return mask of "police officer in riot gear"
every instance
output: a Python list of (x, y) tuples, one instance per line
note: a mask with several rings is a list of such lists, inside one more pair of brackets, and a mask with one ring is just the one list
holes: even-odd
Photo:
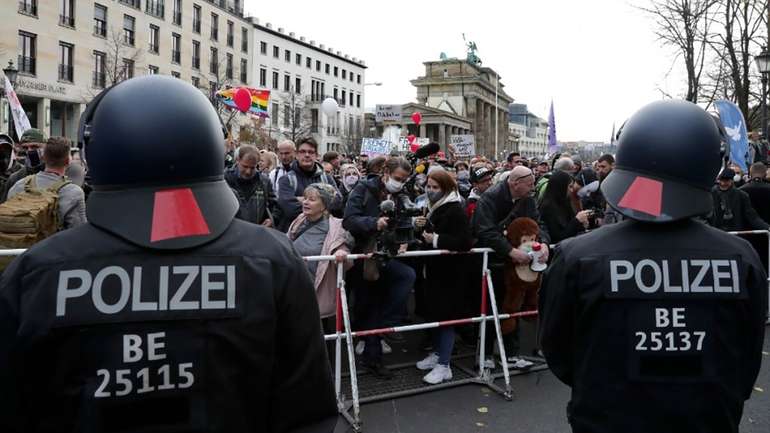
[(767, 277), (754, 249), (745, 241), (692, 219), (710, 212), (712, 204), (709, 190), (720, 168), (720, 135), (711, 117), (695, 104), (681, 101), (664, 101), (647, 105), (630, 118), (620, 135), (615, 169), (601, 185), (608, 204), (629, 219), (561, 243), (546, 275), (540, 294), (541, 344), (550, 368), (561, 381), (572, 387), (572, 397), (566, 412), (574, 432), (608, 433), (663, 432), (737, 432), (745, 400), (749, 398), (760, 367), (767, 309)]
[(0, 427), (3, 433), (68, 431), (93, 432), (331, 432), (336, 424), (337, 412), (330, 369), (322, 339), (318, 308), (312, 283), (301, 258), (297, 256), (285, 235), (235, 218), (239, 205), (223, 178), (222, 134), (218, 117), (207, 99), (193, 86), (171, 77), (149, 76), (125, 81), (103, 92), (89, 105), (81, 121), (81, 135), (94, 189), (88, 201), (88, 224), (52, 236), (18, 257), (4, 273), (0, 287)]

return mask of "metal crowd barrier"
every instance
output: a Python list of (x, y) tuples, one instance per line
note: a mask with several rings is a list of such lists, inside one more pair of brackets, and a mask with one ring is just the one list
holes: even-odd
[[(538, 311), (528, 311), (512, 314), (500, 314), (497, 308), (493, 284), (488, 266), (488, 255), (494, 251), (487, 248), (477, 248), (464, 253), (445, 250), (411, 251), (399, 254), (398, 258), (437, 256), (460, 254), (483, 254), (480, 315), (470, 318), (375, 329), (355, 331), (351, 328), (344, 269), (341, 263), (337, 264), (337, 291), (336, 332), (324, 336), (325, 341), (335, 341), (335, 388), (338, 410), (357, 432), (361, 432), (361, 422), (359, 390), (355, 361), (353, 338), (374, 335), (381, 335), (397, 332), (404, 332), (475, 323), (480, 323), (480, 336), (478, 346), (478, 371), (476, 376), (437, 385), (424, 386), (422, 390), (432, 390), (468, 384), (480, 384), (486, 386), (500, 394), (508, 401), (513, 399), (509, 368), (503, 342), (500, 321), (510, 318), (538, 316)], [(487, 321), (493, 321), (505, 385), (503, 389), (494, 383), (495, 377), (490, 370), (484, 367), (485, 354), (486, 328)], [(342, 389), (342, 338), (345, 340), (349, 372), (351, 400), (347, 401)], [(728, 232), (736, 236), (757, 235), (768, 235), (768, 270), (770, 270), (770, 231), (754, 230), (750, 231)], [(304, 261), (335, 261), (335, 256), (306, 256)], [(0, 250), (0, 256), (16, 256), (22, 254), (26, 249)], [(349, 254), (345, 260), (358, 260), (370, 258), (372, 254)], [(363, 402), (373, 401), (405, 395), (404, 393), (389, 393)], [(770, 323), (770, 305), (768, 305), (768, 323)], [(768, 278), (768, 292), (770, 296), (770, 278)], [(487, 310), (487, 303), (491, 308), (491, 316)], [(548, 368), (544, 364), (541, 369)]]

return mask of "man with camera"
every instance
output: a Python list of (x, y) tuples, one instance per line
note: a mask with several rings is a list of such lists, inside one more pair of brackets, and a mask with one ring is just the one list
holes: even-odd
[[(359, 329), (371, 329), (396, 325), (402, 314), (407, 299), (417, 276), (412, 268), (396, 259), (386, 257), (385, 259), (368, 259), (364, 261), (357, 261), (349, 273), (349, 282), (356, 291), (356, 321)], [(380, 206), (387, 200), (391, 200), (390, 205), (401, 202), (400, 195), (404, 194), (403, 188), (411, 173), (411, 166), (407, 160), (401, 157), (393, 157), (386, 162), (382, 176), (369, 177), (364, 181), (359, 182), (350, 193), (344, 214), (343, 227), (354, 236), (356, 246), (353, 253), (371, 253), (376, 251), (379, 238), (393, 222), (387, 217), (381, 215), (387, 206)], [(381, 378), (391, 378), (393, 373), (382, 363), (381, 335), (364, 337), (365, 346), (362, 358), (362, 367)]]

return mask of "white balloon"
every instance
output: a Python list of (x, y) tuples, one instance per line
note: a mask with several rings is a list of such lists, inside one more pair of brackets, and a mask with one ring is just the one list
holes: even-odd
[(321, 109), (326, 116), (330, 117), (336, 114), (339, 107), (337, 101), (333, 98), (329, 97), (324, 100), (321, 105)]

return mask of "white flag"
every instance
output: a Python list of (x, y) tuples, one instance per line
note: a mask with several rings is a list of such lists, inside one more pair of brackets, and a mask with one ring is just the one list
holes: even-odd
[(8, 78), (5, 76), (5, 93), (8, 100), (11, 111), (12, 114), (17, 135), (20, 138), (26, 130), (31, 129), (31, 126), (28, 118)]

